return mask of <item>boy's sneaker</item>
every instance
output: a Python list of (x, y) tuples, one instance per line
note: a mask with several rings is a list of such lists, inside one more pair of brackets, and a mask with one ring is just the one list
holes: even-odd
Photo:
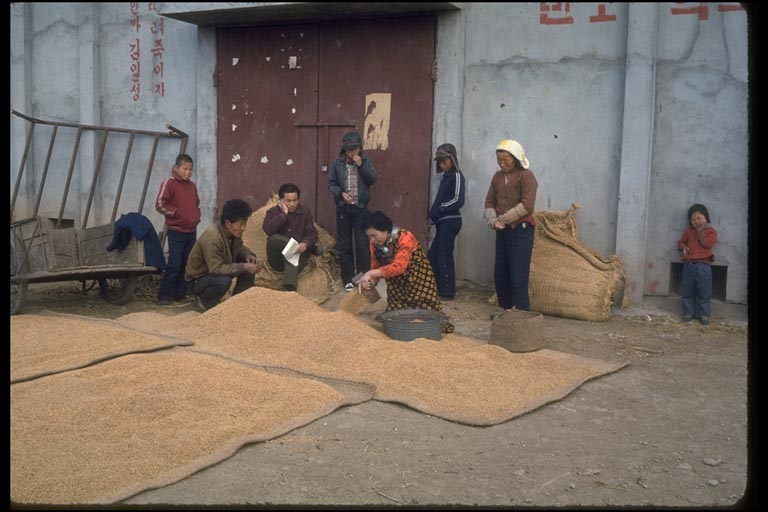
[(687, 315), (682, 317), (682, 321), (686, 323), (692, 322), (693, 318), (691, 315)]
[(163, 306), (167, 306), (172, 304), (172, 300), (168, 299), (158, 299), (156, 302), (157, 305)]
[(203, 305), (202, 300), (200, 296), (196, 297), (195, 305), (197, 310), (201, 313), (205, 312), (207, 308)]
[(700, 317), (700, 323), (703, 325), (708, 325), (709, 323), (709, 317), (705, 316), (701, 316), (703, 317)]
[(354, 290), (355, 288), (355, 286), (351, 281), (344, 286), (344, 288), (346, 292), (350, 292)]

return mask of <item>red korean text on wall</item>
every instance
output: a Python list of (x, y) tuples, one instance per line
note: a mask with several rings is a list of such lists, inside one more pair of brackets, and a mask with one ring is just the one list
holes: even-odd
[(130, 24), (133, 35), (129, 44), (130, 68), (131, 83), (130, 90), (132, 101), (137, 102), (141, 99), (142, 89), (141, 60), (141, 48), (149, 44), (149, 51), (151, 55), (151, 74), (148, 91), (156, 97), (164, 97), (166, 92), (164, 57), (166, 50), (164, 45), (165, 25), (164, 18), (157, 15), (157, 3), (147, 3), (143, 18), (140, 11), (140, 3), (130, 3)]
[[(539, 24), (544, 25), (572, 25), (576, 19), (591, 23), (612, 22), (617, 20), (617, 16), (613, 8), (613, 3), (583, 4), (568, 2), (560, 2), (556, 3), (539, 3)], [(696, 15), (700, 21), (708, 21), (710, 8), (716, 6), (717, 12), (729, 12), (745, 10), (742, 5), (733, 3), (724, 3), (711, 5), (704, 3), (694, 3), (676, 2), (671, 5), (669, 13), (673, 15)], [(574, 3), (579, 12), (579, 17), (574, 16)]]

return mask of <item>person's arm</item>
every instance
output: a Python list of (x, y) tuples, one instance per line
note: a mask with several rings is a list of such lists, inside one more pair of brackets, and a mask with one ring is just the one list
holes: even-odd
[(306, 244), (306, 247), (309, 248), (313, 246), (317, 243), (318, 239), (318, 233), (314, 225), (314, 221), (313, 217), (311, 213), (307, 208), (304, 211), (303, 223), (304, 221), (303, 231), (300, 242)]
[(283, 212), (279, 206), (271, 208), (266, 212), (263, 223), (263, 231), (269, 236), (279, 233), (281, 231), (288, 221), (288, 216)]
[(492, 179), (485, 200), (485, 209), (483, 217), (486, 221), (491, 229), (495, 229), (494, 226), (496, 224), (498, 216), (495, 208), (496, 204), (496, 189), (494, 180)]
[[(372, 258), (372, 268), (364, 274), (360, 281), (361, 288), (368, 289), (375, 286), (380, 278), (389, 279), (405, 273), (410, 262), (413, 253), (418, 247), (418, 240), (410, 233), (403, 233), (396, 244), (394, 257), (391, 264), (380, 266), (374, 255)], [(376, 265), (374, 268), (374, 261), (376, 261)]]
[(339, 168), (344, 163), (340, 163), (339, 159), (335, 159), (332, 164), (328, 177), (328, 188), (334, 198), (335, 203), (338, 203), (341, 198), (344, 191), (344, 184), (340, 183)]
[(441, 210), (451, 213), (458, 213), (464, 203), (465, 197), (464, 187), (462, 181), (459, 171), (454, 171), (447, 176), (446, 179), (447, 183), (443, 195), (443, 200), (439, 206)]
[(400, 235), (395, 247), (392, 263), (380, 267), (379, 270), (383, 278), (387, 279), (401, 275), (406, 272), (413, 253), (418, 248), (418, 242), (412, 233), (406, 232)]
[(714, 228), (706, 227), (701, 232), (697, 232), (697, 235), (700, 245), (706, 249), (711, 249), (715, 244), (717, 240), (717, 232)]
[(178, 208), (172, 201), (172, 194), (171, 187), (172, 179), (165, 179), (162, 183), (155, 202), (155, 206), (156, 210), (165, 217), (173, 218)]
[(525, 171), (521, 178), (521, 199), (519, 203), (499, 216), (499, 220), (506, 225), (512, 224), (525, 217), (533, 213), (534, 209), (535, 201), (537, 190), (537, 181), (531, 172)]
[(225, 254), (227, 254), (228, 249), (224, 240), (220, 238), (205, 244), (201, 247), (203, 255), (209, 274), (216, 275), (237, 276), (245, 271), (245, 263), (228, 263)]
[(375, 170), (371, 160), (366, 156), (362, 158), (362, 162), (358, 169), (359, 174), (368, 186), (373, 185), (377, 180), (377, 174)]
[(443, 200), (444, 183), (442, 183), (446, 180), (441, 180), (439, 187), (433, 202), (430, 208), (428, 215), (429, 220), (434, 224), (436, 224), (440, 218), (441, 206), (442, 198)]

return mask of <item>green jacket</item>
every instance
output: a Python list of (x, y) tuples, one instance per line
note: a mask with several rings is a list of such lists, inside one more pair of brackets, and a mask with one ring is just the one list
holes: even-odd
[(254, 253), (244, 245), (242, 239), (229, 236), (222, 224), (218, 222), (205, 230), (195, 243), (190, 253), (185, 270), (186, 276), (188, 280), (196, 279), (205, 275), (224, 275), (233, 277), (245, 272), (245, 261), (247, 255), (254, 255)]

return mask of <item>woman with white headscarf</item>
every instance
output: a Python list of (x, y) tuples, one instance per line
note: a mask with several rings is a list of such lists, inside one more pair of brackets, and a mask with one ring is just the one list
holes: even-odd
[(529, 295), (529, 277), (531, 258), (534, 241), (535, 219), (533, 215), (538, 185), (536, 178), (529, 169), (529, 163), (522, 145), (514, 140), (507, 139), (500, 141), (496, 149), (497, 162), (500, 168), (493, 176), (485, 201), (485, 218), (490, 228), (496, 231), (494, 281), (498, 299), (498, 305), (504, 309), (516, 308), (522, 310), (530, 310)]

